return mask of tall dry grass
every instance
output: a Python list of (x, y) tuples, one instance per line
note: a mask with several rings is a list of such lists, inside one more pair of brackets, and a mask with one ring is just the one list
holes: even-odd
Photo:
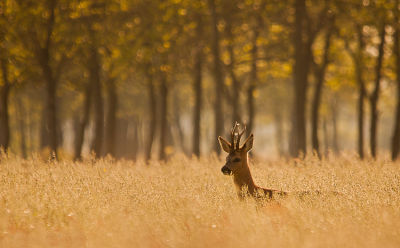
[(292, 191), (315, 189), (326, 191), (341, 191), (343, 195), (324, 194), (299, 197), (293, 196), (273, 202), (257, 202), (252, 199), (238, 201), (231, 178), (220, 173), (223, 162), (215, 157), (193, 160), (182, 157), (176, 157), (166, 164), (152, 163), (148, 166), (141, 163), (134, 164), (127, 161), (115, 161), (109, 158), (95, 161), (89, 159), (81, 163), (63, 162), (46, 162), (34, 157), (28, 160), (3, 157), (0, 164), (0, 247), (342, 247), (400, 247), (400, 165), (385, 160), (361, 162), (351, 155), (344, 155), (340, 158), (333, 158), (321, 162), (310, 156), (295, 167), (292, 162), (279, 161), (273, 162), (259, 161), (251, 164), (253, 176), (260, 186)]

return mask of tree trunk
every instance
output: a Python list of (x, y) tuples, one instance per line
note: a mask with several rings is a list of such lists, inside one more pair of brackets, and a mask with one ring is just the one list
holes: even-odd
[(57, 132), (57, 128), (56, 105), (56, 83), (54, 79), (53, 80), (53, 75), (49, 64), (45, 62), (42, 66), (43, 72), (46, 80), (47, 86), (47, 126), (49, 137), (49, 142), (51, 153), (52, 158), (57, 159), (57, 149), (58, 145)]
[(255, 113), (254, 94), (254, 93), (256, 86), (257, 75), (256, 58), (257, 54), (256, 50), (256, 46), (254, 46), (252, 50), (252, 66), (251, 64), (252, 70), (251, 70), (249, 86), (247, 92), (247, 98), (248, 118), (247, 131), (247, 135), (251, 134), (253, 130), (253, 125)]
[(131, 142), (132, 147), (131, 154), (131, 158), (135, 163), (137, 160), (137, 156), (139, 145), (139, 140), (138, 127), (138, 123), (134, 120), (133, 119), (132, 128)]
[(397, 159), (400, 148), (400, 28), (398, 22), (398, 18), (395, 18), (396, 22), (395, 27), (395, 31), (393, 35), (394, 36), (393, 53), (395, 54), (396, 62), (396, 70), (397, 92), (397, 100), (396, 115), (393, 134), (392, 139), (392, 145), (391, 158), (394, 162)]
[(323, 128), (324, 144), (324, 154), (326, 158), (328, 156), (329, 146), (329, 140), (328, 136), (329, 137), (328, 133), (327, 122), (326, 118), (323, 118), (322, 128)]
[[(35, 151), (37, 151), (34, 140), (35, 134), (35, 129), (36, 131), (35, 124), (38, 122), (33, 122), (32, 113), (32, 105), (31, 107), (29, 103), (26, 107), (27, 107), (26, 115), (27, 131), (27, 141), (28, 139), (27, 146), (27, 154), (31, 154)], [(28, 100), (29, 102), (29, 97)]]
[(248, 115), (247, 134), (250, 135), (253, 131), (254, 122), (255, 116), (254, 92), (256, 88), (257, 82), (257, 64), (256, 64), (258, 53), (257, 45), (257, 41), (259, 34), (260, 30), (261, 20), (259, 17), (255, 17), (257, 18), (257, 25), (254, 29), (252, 40), (253, 47), (251, 51), (252, 60), (251, 63), (251, 72), (249, 82), (249, 86), (247, 92), (247, 99)]
[(91, 149), (94, 153), (97, 158), (101, 155), (101, 151), (103, 136), (104, 115), (103, 102), (101, 92), (100, 66), (97, 54), (96, 49), (93, 45), (91, 48), (91, 54), (89, 60), (89, 68), (90, 74), (89, 78), (91, 86), (92, 94), (92, 99), (95, 118), (94, 137), (92, 141), (92, 145)]
[(284, 155), (283, 142), (283, 132), (284, 134), (283, 125), (283, 121), (282, 112), (276, 109), (274, 112), (275, 126), (276, 141), (276, 145), (278, 153), (278, 156), (281, 157)]
[(49, 146), (49, 136), (50, 138), (48, 127), (48, 107), (47, 109), (46, 105), (41, 114), (40, 139), (40, 146), (39, 146), (41, 150)]
[(230, 58), (230, 63), (228, 66), (229, 73), (232, 81), (232, 96), (230, 100), (230, 104), (232, 108), (232, 125), (236, 122), (241, 123), (240, 112), (240, 94), (239, 96), (240, 90), (240, 83), (234, 73), (235, 58), (234, 55), (233, 46), (233, 42), (234, 38), (232, 32), (231, 20), (229, 19), (227, 22), (226, 27), (227, 37), (229, 41), (227, 48), (228, 53)]
[[(179, 98), (177, 97), (176, 96), (173, 100), (173, 104), (174, 112), (173, 110), (174, 118), (174, 126), (176, 129), (178, 137), (178, 141), (180, 148), (183, 153), (183, 154), (188, 155), (188, 151), (185, 145), (185, 140), (184, 133), (182, 129), (180, 118), (181, 116), (181, 112), (179, 104)], [(176, 148), (176, 143), (175, 146)]]
[(305, 118), (306, 112), (306, 95), (308, 84), (309, 63), (311, 56), (311, 49), (312, 41), (309, 36), (307, 41), (303, 41), (303, 33), (307, 33), (306, 10), (305, 0), (296, 0), (295, 7), (295, 29), (293, 37), (294, 51), (294, 58), (295, 62), (293, 72), (294, 93), (295, 95), (293, 104), (291, 137), (290, 148), (290, 153), (292, 157), (297, 157), (302, 153), (306, 153), (306, 122)]
[(215, 90), (214, 111), (215, 131), (214, 135), (215, 139), (213, 149), (219, 156), (221, 152), (221, 149), (217, 137), (223, 134), (224, 123), (222, 107), (223, 80), (220, 62), (219, 34), (217, 26), (218, 22), (218, 18), (215, 5), (214, 0), (208, 0), (209, 7), (211, 11), (212, 22), (211, 20), (212, 27), (212, 42), (211, 40), (212, 53), (214, 58), (213, 71), (215, 83)]
[(165, 153), (166, 144), (168, 132), (167, 111), (167, 99), (168, 95), (167, 78), (166, 72), (161, 72), (160, 85), (160, 137), (159, 156), (159, 160), (165, 161), (166, 158)]
[(325, 44), (324, 51), (325, 51), (322, 64), (316, 71), (316, 83), (313, 102), (312, 107), (312, 118), (311, 122), (312, 126), (312, 146), (313, 150), (321, 160), (321, 154), (319, 150), (318, 128), (319, 116), (319, 108), (321, 99), (323, 82), (324, 82), (325, 72), (327, 67), (329, 63), (329, 56), (330, 38), (332, 30), (330, 28), (327, 32), (325, 39)]
[(19, 128), (20, 136), (20, 142), (21, 156), (24, 160), (25, 159), (27, 158), (26, 143), (26, 138), (25, 125), (24, 120), (26, 115), (24, 109), (23, 103), (21, 98), (18, 98), (16, 103), (17, 105), (17, 116)]
[(115, 79), (111, 78), (112, 79), (109, 79), (107, 83), (108, 101), (108, 110), (106, 120), (106, 124), (105, 129), (106, 127), (105, 137), (106, 143), (105, 151), (105, 155), (109, 154), (113, 157), (115, 157), (115, 150), (116, 128), (116, 114), (118, 102), (117, 93), (115, 83)]
[(333, 151), (336, 155), (339, 153), (338, 134), (337, 125), (338, 113), (337, 109), (338, 109), (337, 105), (337, 101), (335, 97), (331, 102), (332, 125), (333, 133), (332, 143)]
[(37, 56), (41, 68), (43, 72), (44, 79), (46, 83), (47, 105), (47, 121), (46, 121), (49, 137), (49, 143), (51, 151), (51, 155), (53, 159), (57, 159), (57, 149), (58, 145), (57, 128), (56, 105), (56, 81), (54, 77), (53, 72), (50, 65), (50, 52), (51, 36), (53, 28), (55, 21), (55, 14), (56, 0), (50, 0), (49, 2), (50, 17), (47, 24), (47, 31), (46, 38), (44, 44), (44, 48), (36, 39), (35, 41)]
[(385, 25), (383, 24), (380, 31), (380, 35), (381, 41), (379, 45), (379, 50), (378, 48), (379, 53), (377, 58), (376, 73), (375, 84), (375, 88), (370, 98), (371, 110), (371, 115), (370, 134), (370, 138), (371, 154), (373, 158), (376, 158), (377, 142), (376, 135), (377, 137), (378, 112), (377, 107), (379, 97), (380, 85), (381, 75), (381, 71), (383, 60), (384, 55), (385, 33)]
[[(194, 66), (194, 81), (195, 103), (193, 119), (193, 155), (200, 157), (200, 135), (201, 131), (200, 126), (201, 117), (202, 99), (202, 53), (203, 45), (201, 41), (195, 49)], [(196, 37), (201, 38), (203, 30), (202, 25), (201, 18), (199, 18), (198, 25), (196, 29)]]
[(347, 50), (349, 50), (353, 58), (356, 74), (356, 78), (359, 89), (359, 94), (357, 110), (358, 114), (358, 139), (357, 144), (358, 148), (358, 152), (360, 159), (364, 159), (364, 100), (367, 96), (365, 85), (363, 78), (363, 74), (362, 65), (363, 57), (362, 55), (365, 49), (365, 44), (363, 38), (362, 28), (359, 25), (357, 29), (358, 39), (358, 46), (356, 54), (350, 50), (348, 43), (346, 43)]
[(82, 148), (84, 140), (84, 132), (86, 127), (87, 127), (89, 120), (89, 116), (91, 101), (91, 86), (90, 81), (85, 88), (84, 96), (85, 94), (85, 96), (83, 104), (83, 109), (82, 114), (79, 119), (80, 119), (75, 132), (75, 149), (74, 160), (80, 160), (82, 156), (81, 154), (82, 152)]
[(364, 105), (365, 91), (359, 82), (359, 90), (358, 109), (358, 152), (360, 159), (363, 159), (364, 157), (364, 111)]
[(10, 88), (8, 79), (8, 75), (7, 60), (3, 58), (2, 57), (0, 61), (1, 65), (2, 75), (3, 80), (3, 84), (0, 88), (0, 148), (7, 152), (7, 150), (9, 146), (10, 132), (9, 119), (8, 104), (9, 100), (9, 92)]
[(125, 119), (121, 118), (119, 118), (118, 117), (116, 127), (117, 125), (116, 132), (116, 149), (115, 158), (118, 159), (124, 158), (126, 159), (130, 159), (132, 154), (131, 148), (132, 149), (130, 142), (131, 134), (131, 133), (129, 129), (129, 121)]
[(248, 118), (248, 122), (246, 125), (247, 132), (247, 136), (251, 134), (253, 130), (253, 124), (255, 113), (254, 95), (253, 94), (255, 90), (255, 85), (252, 83), (250, 83), (250, 84), (247, 91), (247, 100)]
[(148, 95), (149, 103), (148, 101), (149, 106), (149, 110), (150, 118), (149, 127), (145, 150), (145, 161), (148, 162), (151, 158), (151, 152), (154, 138), (155, 134), (156, 124), (156, 99), (152, 74), (150, 74), (149, 69), (150, 71), (150, 67), (148, 67), (147, 73), (148, 87), (148, 91), (149, 97)]
[[(3, 82), (0, 86), (0, 151), (2, 150), (6, 153), (9, 147), (10, 135), (9, 113), (8, 109), (9, 97), (10, 85), (8, 75), (8, 61), (7, 57), (8, 57), (6, 49), (0, 47), (0, 59), (2, 76)], [(0, 42), (4, 43), (5, 39), (5, 33), (2, 28), (0, 32), (1, 38)], [(3, 11), (2, 17), (5, 18)]]
[[(240, 107), (240, 88), (241, 90), (240, 83), (235, 76), (234, 78), (233, 76), (232, 83), (233, 90), (232, 99), (233, 97), (232, 106), (233, 113), (232, 116), (232, 124), (233, 126), (235, 122), (241, 123), (242, 119), (241, 120)], [(232, 73), (233, 75), (233, 70)]]

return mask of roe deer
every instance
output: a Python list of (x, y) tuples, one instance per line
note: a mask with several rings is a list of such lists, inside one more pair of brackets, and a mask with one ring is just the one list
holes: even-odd
[(240, 148), (240, 138), (244, 133), (246, 129), (246, 125), (245, 124), (242, 132), (238, 133), (238, 128), (239, 124), (236, 122), (234, 127), (231, 130), (231, 142), (227, 141), (220, 136), (218, 138), (220, 144), (223, 150), (229, 154), (226, 158), (226, 163), (221, 170), (224, 175), (233, 175), (237, 193), (240, 199), (241, 198), (248, 193), (242, 191), (247, 187), (248, 191), (252, 196), (257, 197), (262, 193), (268, 198), (273, 199), (274, 194), (283, 195), (287, 195), (287, 192), (273, 189), (262, 188), (256, 185), (253, 180), (248, 163), (248, 152), (252, 149), (253, 145), (254, 135), (251, 133), (242, 146)]

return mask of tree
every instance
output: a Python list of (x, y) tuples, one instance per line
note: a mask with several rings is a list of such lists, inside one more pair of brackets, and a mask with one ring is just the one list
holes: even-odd
[(320, 159), (321, 157), (319, 146), (318, 130), (319, 116), (319, 108), (321, 99), (323, 83), (324, 83), (325, 72), (327, 67), (330, 62), (329, 54), (329, 50), (331, 43), (331, 37), (333, 30), (332, 26), (327, 29), (325, 36), (324, 55), (321, 63), (319, 66), (314, 60), (315, 74), (315, 78), (316, 80), (314, 96), (312, 104), (311, 117), (312, 117), (311, 121), (312, 129), (312, 146), (313, 150)]
[(254, 12), (254, 19), (255, 25), (254, 23), (254, 28), (251, 40), (252, 44), (251, 55), (251, 69), (248, 89), (247, 90), (247, 96), (248, 118), (248, 134), (251, 134), (253, 131), (255, 116), (254, 92), (256, 88), (257, 84), (258, 76), (257, 66), (258, 52), (257, 40), (260, 34), (260, 30), (262, 26), (262, 21), (261, 17), (258, 12)]
[(370, 138), (371, 154), (373, 158), (376, 158), (376, 154), (377, 142), (376, 138), (377, 134), (378, 115), (377, 104), (379, 99), (380, 87), (380, 83), (382, 75), (381, 70), (382, 70), (383, 58), (384, 54), (385, 36), (386, 32), (385, 31), (385, 23), (383, 23), (379, 29), (379, 34), (380, 42), (378, 46), (378, 53), (377, 62), (375, 68), (376, 73), (375, 80), (375, 86), (373, 91), (369, 99), (371, 107), (371, 115), (370, 134)]
[[(57, 133), (57, 108), (56, 93), (57, 81), (60, 75), (62, 66), (65, 61), (63, 53), (63, 49), (58, 50), (54, 48), (64, 40), (59, 39), (55, 42), (57, 34), (55, 34), (57, 22), (56, 21), (56, 13), (58, 16), (58, 20), (62, 18), (63, 10), (58, 8), (57, 0), (45, 0), (42, 5), (28, 1), (17, 1), (14, 10), (17, 15), (13, 23), (19, 27), (16, 32), (25, 49), (32, 52), (40, 68), (40, 72), (46, 85), (46, 118), (45, 122), (47, 127), (48, 133), (43, 138), (49, 138), (49, 144), (53, 159), (57, 159), (58, 136)], [(57, 59), (53, 58), (57, 55)]]
[[(94, 137), (92, 141), (92, 145), (91, 149), (95, 154), (97, 156), (101, 156), (101, 148), (103, 137), (104, 115), (103, 100), (101, 92), (100, 66), (100, 62), (97, 54), (97, 50), (93, 45), (90, 52), (88, 64), (88, 70), (90, 74), (89, 78), (89, 82), (91, 86), (92, 94), (92, 105), (94, 110), (95, 118), (95, 126)], [(93, 34), (92, 38), (92, 42), (95, 42), (95, 38)]]
[(393, 35), (394, 39), (393, 48), (393, 53), (396, 59), (395, 64), (396, 77), (397, 89), (397, 104), (396, 108), (395, 117), (394, 128), (392, 137), (391, 158), (394, 162), (397, 159), (400, 148), (400, 35), (399, 12), (397, 8), (394, 12), (395, 14), (394, 23), (394, 27), (395, 31)]
[[(222, 107), (223, 80), (221, 67), (220, 62), (219, 32), (217, 27), (218, 23), (218, 16), (215, 5), (214, 0), (208, 0), (208, 4), (211, 11), (211, 20), (212, 18), (211, 25), (212, 25), (211, 30), (212, 34), (211, 45), (213, 57), (214, 58), (213, 63), (213, 73), (215, 85), (214, 111), (215, 131), (214, 136), (217, 137), (223, 133), (224, 123)], [(218, 155), (221, 153), (221, 149), (219, 143), (217, 139), (215, 139), (213, 149)]]
[[(167, 79), (167, 75), (166, 71), (161, 71), (160, 74), (160, 135), (159, 156), (159, 160), (165, 160), (166, 158), (165, 154), (165, 150), (167, 139), (168, 126), (167, 117), (168, 106), (167, 101), (169, 90), (168, 92)], [(165, 66), (165, 63), (164, 65), (161, 66)]]
[(75, 133), (75, 145), (74, 156), (74, 160), (78, 160), (81, 159), (82, 155), (82, 149), (84, 138), (84, 132), (89, 122), (89, 115), (91, 103), (91, 86), (88, 82), (85, 87), (84, 96), (83, 108), (81, 116), (78, 117), (79, 121), (78, 120), (77, 127)]
[(149, 128), (147, 131), (147, 138), (146, 145), (144, 153), (145, 160), (148, 161), (151, 159), (151, 155), (152, 147), (154, 139), (156, 127), (156, 99), (152, 73), (153, 73), (152, 69), (150, 65), (149, 64), (146, 68), (146, 75), (148, 91), (148, 102), (150, 119), (149, 124)]
[[(2, 27), (0, 30), (0, 64), (1, 68), (2, 80), (0, 84), (0, 151), (2, 148), (5, 152), (8, 149), (10, 137), (9, 116), (8, 110), (9, 96), (10, 86), (8, 74), (8, 60), (7, 62), (8, 55), (4, 47), (8, 46), (5, 44), (6, 40), (5, 36), (7, 31), (6, 19), (6, 15), (3, 11), (0, 17), (0, 23)], [(1, 8), (5, 8), (3, 1), (1, 6)]]
[(108, 109), (106, 114), (105, 137), (105, 153), (103, 154), (109, 154), (113, 157), (115, 157), (116, 151), (115, 152), (116, 123), (116, 115), (118, 104), (118, 98), (117, 93), (116, 82), (115, 84), (116, 79), (112, 77), (108, 77), (106, 81), (106, 86), (108, 97)]
[(198, 13), (197, 15), (196, 38), (200, 39), (199, 40), (194, 49), (194, 82), (193, 89), (195, 93), (195, 105), (193, 115), (193, 150), (192, 152), (195, 156), (200, 157), (200, 126), (202, 103), (202, 96), (203, 98), (202, 89), (202, 78), (203, 80), (202, 73), (203, 53), (202, 51), (204, 46), (201, 38), (203, 31), (203, 25), (201, 17)]
[(2, 83), (0, 86), (0, 149), (3, 149), (5, 151), (8, 149), (10, 136), (9, 118), (8, 107), (9, 97), (10, 85), (8, 77), (8, 63), (5, 56), (5, 52), (3, 49), (0, 53), (0, 58), (2, 78)]
[[(297, 157), (300, 152), (306, 153), (306, 124), (305, 120), (306, 112), (306, 95), (308, 87), (308, 76), (310, 69), (310, 63), (312, 60), (312, 46), (316, 36), (323, 26), (327, 13), (327, 7), (324, 5), (317, 15), (317, 19), (312, 19), (307, 7), (306, 6), (306, 0), (296, 0), (294, 4), (295, 10), (295, 16), (292, 41), (294, 49), (293, 81), (294, 85), (294, 97), (292, 117), (292, 126), (290, 148), (290, 153), (292, 157)], [(315, 8), (318, 9), (319, 5)]]
[(353, 59), (353, 63), (355, 68), (355, 72), (356, 80), (358, 88), (358, 98), (357, 111), (358, 115), (357, 119), (358, 125), (358, 133), (357, 146), (358, 152), (360, 159), (364, 159), (364, 101), (367, 96), (367, 93), (365, 88), (365, 84), (363, 68), (363, 54), (365, 50), (365, 43), (361, 25), (356, 23), (355, 25), (357, 41), (357, 46), (356, 51), (351, 50), (348, 38), (344, 38), (345, 45), (346, 49)]

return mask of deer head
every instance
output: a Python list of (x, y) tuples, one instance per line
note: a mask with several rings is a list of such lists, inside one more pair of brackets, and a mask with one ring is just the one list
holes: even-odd
[(245, 172), (249, 171), (248, 162), (248, 152), (252, 149), (254, 136), (251, 133), (242, 146), (240, 148), (240, 140), (246, 129), (245, 123), (243, 130), (239, 134), (239, 124), (236, 122), (234, 127), (231, 130), (231, 142), (227, 141), (220, 136), (218, 137), (220, 145), (224, 151), (228, 153), (228, 155), (226, 158), (226, 163), (221, 170), (224, 175), (231, 175), (229, 174), (237, 175), (242, 174)]

